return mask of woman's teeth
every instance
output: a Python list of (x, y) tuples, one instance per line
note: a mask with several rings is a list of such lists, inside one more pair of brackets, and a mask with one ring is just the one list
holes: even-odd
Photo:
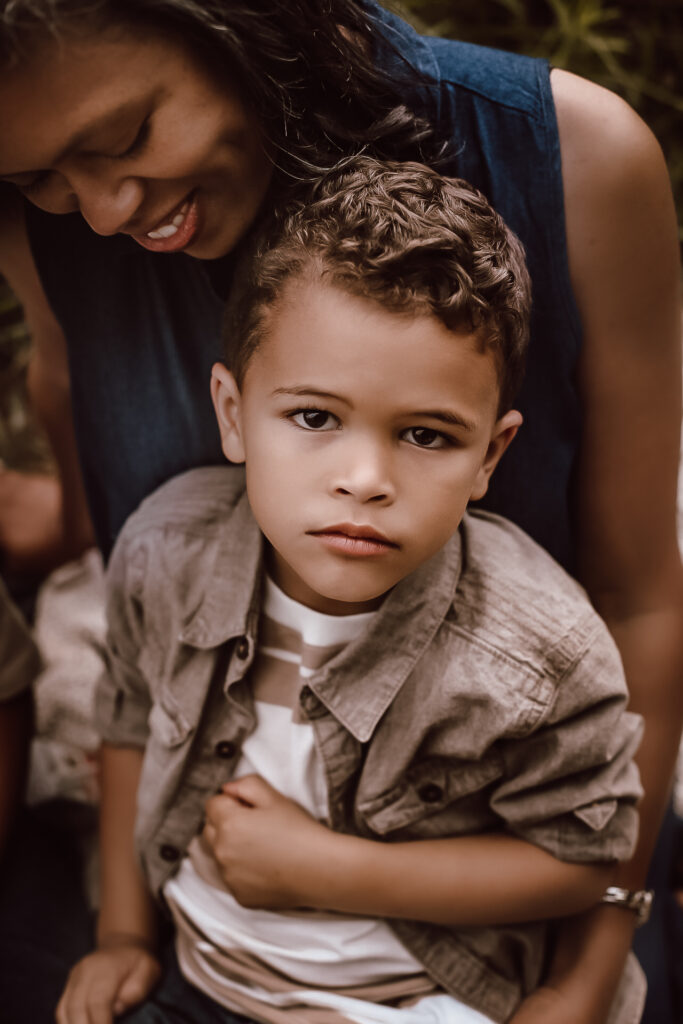
[(147, 233), (147, 237), (154, 240), (169, 238), (176, 234), (183, 222), (189, 208), (189, 202), (186, 202), (168, 224)]

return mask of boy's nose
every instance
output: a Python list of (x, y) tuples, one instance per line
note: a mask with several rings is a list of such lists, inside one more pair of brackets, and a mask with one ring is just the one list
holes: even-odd
[(395, 499), (395, 485), (393, 481), (390, 466), (391, 459), (379, 451), (364, 445), (360, 450), (356, 448), (354, 452), (349, 454), (349, 461), (334, 477), (333, 490), (339, 496), (350, 496), (360, 503), (389, 504)]

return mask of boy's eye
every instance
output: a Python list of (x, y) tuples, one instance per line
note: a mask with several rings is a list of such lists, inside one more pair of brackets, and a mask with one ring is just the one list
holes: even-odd
[(290, 418), (299, 426), (307, 430), (324, 431), (333, 430), (337, 428), (338, 424), (337, 418), (327, 411), (312, 408), (298, 410), (291, 414)]
[(452, 443), (447, 436), (432, 428), (418, 427), (412, 427), (404, 431), (402, 435), (403, 439), (421, 448), (437, 449), (447, 447)]

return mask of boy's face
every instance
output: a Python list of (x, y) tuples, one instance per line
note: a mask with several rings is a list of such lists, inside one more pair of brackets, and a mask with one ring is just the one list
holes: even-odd
[(457, 529), (469, 499), (484, 495), (490, 474), (522, 420), (515, 410), (497, 419), (499, 392), (495, 359), (472, 334), (454, 335), (436, 317), (399, 315), (323, 282), (290, 281), (276, 310), (269, 317), (266, 336), (249, 362), (240, 393), (228, 369), (217, 364), (211, 385), (225, 454), (233, 462), (246, 462), (247, 489), (253, 512), (270, 546), (269, 568), (277, 584), (291, 597), (315, 609), (336, 615), (373, 609), (396, 583), (437, 552)]

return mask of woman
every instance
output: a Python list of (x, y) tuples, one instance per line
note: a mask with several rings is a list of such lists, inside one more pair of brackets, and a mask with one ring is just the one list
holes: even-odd
[[(205, 394), (209, 367), (217, 352), (221, 303), (243, 238), (259, 214), (344, 154), (366, 147), (375, 155), (430, 160), (481, 187), (526, 245), (535, 298), (530, 362), (522, 403), (526, 424), (488, 504), (517, 520), (580, 578), (620, 644), (636, 708), (648, 719), (640, 761), (646, 791), (638, 856), (618, 879), (628, 889), (641, 889), (668, 787), (681, 723), (681, 576), (674, 517), (680, 417), (680, 323), (675, 219), (663, 159), (650, 133), (626, 105), (600, 88), (535, 61), (439, 40), (423, 40), (373, 3), (347, 0), (248, 3), (126, 0), (0, 0), (0, 40), (5, 59), (0, 78), (1, 178), (30, 200), (24, 207), (8, 194), (0, 267), (23, 297), (37, 337), (33, 385), (66, 475), (76, 481), (71, 422), (75, 425), (86, 490), (98, 540), (107, 551), (126, 516), (154, 486), (181, 469), (221, 458)], [(563, 930), (549, 981), (517, 1014), (514, 1024), (603, 1024), (633, 934), (634, 916), (606, 906)], [(82, 537), (84, 520), (76, 483), (64, 492)], [(163, 429), (152, 435), (144, 413), (151, 404), (167, 411)], [(68, 349), (73, 422), (64, 371)]]

